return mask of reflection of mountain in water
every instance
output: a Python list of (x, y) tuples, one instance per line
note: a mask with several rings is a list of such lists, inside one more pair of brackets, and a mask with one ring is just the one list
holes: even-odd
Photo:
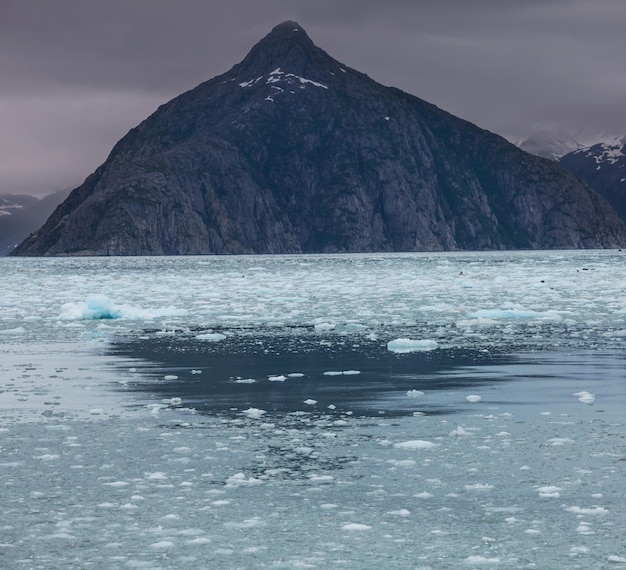
[(487, 381), (487, 377), (470, 376), (463, 378), (448, 376), (444, 373), (463, 367), (504, 361), (502, 357), (476, 350), (437, 350), (399, 354), (388, 351), (384, 341), (339, 335), (318, 335), (304, 331), (281, 333), (274, 331), (261, 331), (257, 334), (228, 336), (223, 340), (211, 342), (182, 337), (175, 339), (156, 335), (114, 344), (112, 350), (115, 355), (138, 360), (142, 372), (140, 381), (133, 385), (134, 389), (153, 391), (169, 397), (179, 397), (199, 411), (226, 412), (234, 408), (237, 414), (248, 408), (256, 408), (269, 412), (290, 412), (299, 411), (332, 414), (352, 410), (356, 413), (377, 416), (382, 408), (386, 415), (409, 415), (417, 411), (429, 414), (452, 413), (418, 396), (420, 391), (437, 391), (478, 385)]

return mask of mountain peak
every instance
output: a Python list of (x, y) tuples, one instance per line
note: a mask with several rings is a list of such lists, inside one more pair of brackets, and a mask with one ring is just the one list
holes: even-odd
[(312, 65), (323, 65), (323, 62), (334, 62), (334, 60), (320, 48), (316, 46), (301, 26), (296, 21), (286, 21), (277, 25), (262, 39), (255, 45), (237, 68), (246, 71), (252, 68), (256, 71), (268, 72), (279, 67), (283, 68), (292, 73), (298, 73), (310, 69)]

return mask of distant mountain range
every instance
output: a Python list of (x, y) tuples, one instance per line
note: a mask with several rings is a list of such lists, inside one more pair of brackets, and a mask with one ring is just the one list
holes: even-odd
[(11, 252), (14, 248), (32, 233), (39, 229), (45, 222), (57, 206), (66, 199), (71, 191), (65, 190), (56, 192), (40, 199), (30, 195), (16, 194), (0, 194), (0, 256), (4, 256)]
[(598, 191), (615, 209), (622, 220), (626, 223), (626, 136), (604, 135), (581, 137), (576, 138), (567, 134), (544, 131), (517, 143), (522, 148), (528, 152), (554, 160)]
[(626, 136), (620, 140), (615, 140), (609, 143), (599, 143), (587, 148), (580, 149), (566, 154), (559, 159), (559, 163), (564, 167), (582, 179), (604, 196), (615, 209), (622, 220), (626, 222)]
[(46, 223), (14, 250), (16, 255), (146, 255), (406, 251), (618, 247), (626, 245), (626, 227), (602, 196), (554, 162), (526, 153), (504, 139), (456, 117), (416, 97), (378, 83), (332, 58), (314, 44), (297, 22), (283, 22), (256, 45), (239, 65), (166, 103), (116, 144), (106, 161), (53, 213)]

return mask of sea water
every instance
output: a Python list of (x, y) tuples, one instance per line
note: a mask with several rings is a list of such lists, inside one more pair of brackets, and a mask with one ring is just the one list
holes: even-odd
[(505, 568), (626, 568), (626, 358), (626, 261), (621, 251), (576, 251), (312, 256), (0, 259), (0, 567), (5, 568)]

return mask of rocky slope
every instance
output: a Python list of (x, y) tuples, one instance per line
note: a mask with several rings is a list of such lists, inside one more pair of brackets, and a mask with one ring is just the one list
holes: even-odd
[(626, 228), (604, 199), (554, 162), (527, 154), (502, 138), (455, 117), (418, 98), (380, 84), (338, 62), (313, 44), (299, 24), (285, 21), (258, 43), (241, 63), (225, 73), (170, 101), (128, 134), (114, 147), (108, 159), (55, 211), (46, 224), (17, 247), (17, 255), (145, 255), (393, 251), (526, 248), (590, 248), (626, 246)]

